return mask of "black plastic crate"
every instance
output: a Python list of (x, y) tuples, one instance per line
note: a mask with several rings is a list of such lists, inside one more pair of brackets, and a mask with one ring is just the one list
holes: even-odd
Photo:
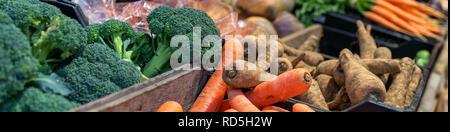
[(67, 0), (41, 0), (41, 1), (52, 5), (55, 6), (60, 9), (63, 14), (76, 20), (84, 27), (88, 25), (89, 25), (88, 21), (82, 10), (79, 5)]

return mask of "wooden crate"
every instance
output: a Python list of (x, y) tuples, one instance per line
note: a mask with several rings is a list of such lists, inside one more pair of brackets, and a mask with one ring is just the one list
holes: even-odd
[(133, 86), (118, 92), (72, 110), (72, 112), (133, 112), (137, 111), (152, 112), (156, 111), (158, 107), (167, 101), (178, 101), (186, 112), (193, 103), (203, 87), (201, 87), (207, 80), (207, 72), (203, 70), (182, 70), (182, 69), (190, 66), (186, 65), (163, 74), (139, 84)]

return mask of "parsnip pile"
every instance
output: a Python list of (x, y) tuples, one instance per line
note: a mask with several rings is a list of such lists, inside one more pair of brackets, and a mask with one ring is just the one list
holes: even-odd
[[(408, 58), (404, 58), (400, 60), (392, 59), (392, 53), (388, 48), (382, 47), (377, 47), (375, 42), (370, 34), (371, 30), (370, 26), (365, 27), (361, 21), (358, 21), (358, 34), (360, 49), (360, 55), (354, 54), (348, 49), (342, 50), (338, 59), (325, 61), (317, 66), (317, 76), (315, 77), (317, 81), (330, 110), (342, 110), (366, 100), (372, 100), (379, 101), (398, 108), (404, 108), (409, 107), (413, 98), (422, 75), (421, 69), (416, 65), (412, 59)], [(388, 80), (392, 80), (390, 85)]]

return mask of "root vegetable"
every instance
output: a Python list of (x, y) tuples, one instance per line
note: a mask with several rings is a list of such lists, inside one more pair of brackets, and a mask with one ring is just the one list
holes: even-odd
[(325, 98), (322, 93), (319, 84), (316, 82), (318, 81), (313, 80), (310, 89), (306, 92), (293, 98), (298, 100), (315, 106), (325, 110), (329, 110), (329, 109), (325, 100)]
[(304, 61), (309, 65), (312, 66), (316, 66), (320, 64), (320, 63), (324, 61), (324, 57), (319, 53), (310, 51), (301, 51), (292, 47), (286, 45), (282, 43), (279, 44), (282, 44), (286, 53), (290, 56), (300, 56), (301, 54), (305, 54), (305, 56), (303, 60)]
[[(392, 54), (391, 50), (385, 47), (380, 47), (375, 51), (374, 56), (377, 59), (392, 59)], [(379, 75), (380, 79), (382, 80), (385, 85), (387, 85), (389, 78), (389, 74), (385, 74), (383, 75)]]
[[(254, 64), (246, 61), (240, 60), (238, 60), (226, 66), (222, 77), (224, 82), (229, 86), (235, 88), (251, 88), (256, 86), (266, 81), (271, 79), (276, 78), (276, 76), (268, 73), (263, 70), (259, 68)], [(242, 66), (244, 67), (239, 67)]]
[(260, 112), (260, 110), (255, 106), (248, 99), (243, 93), (241, 89), (229, 88), (228, 91), (228, 95), (229, 101), (231, 108), (236, 110), (240, 112)]
[(237, 3), (237, 7), (241, 10), (245, 12), (247, 14), (252, 15), (261, 16), (273, 19), (278, 13), (282, 11), (281, 5), (280, 2), (279, 4), (280, 0), (238, 0)]
[(299, 56), (288, 59), (293, 63), (291, 64), (295, 67), (297, 67), (298, 64), (303, 60), (304, 60), (304, 59), (306, 55), (307, 54), (303, 53), (299, 55)]
[(320, 75), (319, 75), (315, 78), (319, 85), (321, 91), (324, 97), (326, 102), (331, 102), (336, 96), (336, 95), (340, 89), (340, 88), (335, 82), (333, 77), (328, 75), (322, 74)]
[(267, 31), (268, 35), (277, 35), (277, 33), (275, 29), (270, 21), (263, 17), (252, 16), (252, 17), (247, 18), (246, 20), (254, 23), (262, 27)]
[(330, 110), (335, 110), (340, 111), (345, 109), (351, 106), (350, 101), (350, 100), (347, 93), (346, 92), (346, 88), (344, 87), (342, 87), (338, 92), (335, 97), (332, 101), (328, 103), (328, 106)]
[(178, 103), (174, 101), (169, 101), (167, 102), (160, 106), (160, 108), (156, 111), (159, 112), (183, 112), (182, 106)]
[(336, 66), (335, 69), (333, 73), (333, 76), (337, 85), (340, 86), (345, 86), (346, 79), (345, 78), (345, 74), (342, 68), (341, 69), (341, 64), (340, 66), (338, 62), (337, 68)]
[(303, 51), (305, 51), (318, 52), (319, 48), (319, 38), (317, 36), (313, 35), (311, 35), (298, 49), (298, 50)]
[(273, 25), (277, 32), (280, 38), (286, 37), (287, 36), (291, 34), (305, 29), (304, 25), (299, 21), (297, 17), (292, 14), (288, 12), (281, 12), (273, 22)]
[(400, 72), (400, 61), (396, 60), (388, 59), (362, 59), (364, 60), (360, 60), (360, 63), (368, 70), (374, 74), (379, 75), (385, 74), (388, 73), (396, 73)]
[(344, 71), (345, 77), (345, 86), (349, 97), (352, 104), (357, 104), (365, 100), (369, 99), (377, 101), (384, 101), (386, 94), (386, 90), (384, 85), (382, 81), (375, 75), (369, 71), (354, 58), (350, 50), (344, 48), (340, 55), (340, 65)]
[(278, 58), (278, 75), (279, 75), (285, 72), (289, 71), (293, 69), (293, 66), (291, 62), (286, 58)]
[(309, 66), (309, 65), (302, 61), (298, 63), (297, 66), (294, 67), (294, 69), (301, 68), (306, 69), (314, 78), (317, 74), (316, 67)]
[(293, 111), (291, 112), (316, 112), (308, 106), (304, 104), (298, 103), (293, 106)]
[(406, 96), (406, 100), (404, 106), (404, 107), (408, 107), (410, 106), (416, 92), (420, 81), (423, 75), (422, 70), (417, 66), (415, 66), (413, 74), (411, 77), (411, 80), (408, 86)]
[(219, 70), (217, 70), (208, 81), (206, 85), (203, 89), (199, 96), (194, 103), (189, 111), (192, 112), (218, 112), (221, 106), (226, 93), (229, 86), (223, 81), (222, 77), (223, 71), (223, 67), (228, 64), (235, 60), (241, 59), (244, 55), (243, 56), (244, 49), (242, 44), (236, 39), (232, 39), (226, 42), (223, 48), (222, 58), (218, 65)]
[(225, 112), (240, 112), (234, 109), (229, 109), (224, 111)]
[(411, 60), (408, 58), (403, 58), (402, 61), (402, 67), (401, 72), (394, 75), (393, 76), (393, 81), (387, 92), (385, 103), (392, 106), (399, 108), (403, 108), (405, 103), (406, 98), (407, 88), (411, 80), (411, 76), (414, 69), (413, 65), (409, 62)]
[(250, 91), (245, 94), (252, 103), (259, 108), (273, 104), (278, 102), (283, 101), (301, 94), (307, 91), (310, 87), (313, 79), (309, 73), (304, 69), (293, 69), (295, 70), (288, 71), (269, 81), (264, 82), (260, 84)]
[(321, 63), (317, 66), (317, 70), (318, 74), (324, 74), (332, 76), (333, 75), (335, 70), (339, 63), (339, 60), (335, 59), (333, 60), (328, 60)]
[(374, 59), (374, 54), (377, 48), (375, 41), (366, 27), (365, 27), (363, 22), (361, 21), (357, 21), (358, 31), (358, 37), (360, 49), (361, 59)]
[(274, 110), (280, 112), (291, 112), (287, 110), (276, 106), (268, 105), (270, 106), (267, 106), (262, 109), (263, 111), (266, 110)]

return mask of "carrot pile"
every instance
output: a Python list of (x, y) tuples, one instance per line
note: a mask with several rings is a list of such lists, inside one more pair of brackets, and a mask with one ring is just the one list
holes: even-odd
[(410, 35), (415, 36), (427, 42), (427, 37), (432, 38), (438, 40), (443, 40), (439, 35), (443, 35), (445, 32), (440, 28), (438, 20), (433, 18), (441, 19), (445, 17), (443, 14), (429, 7), (414, 0), (358, 0), (355, 8), (360, 12), (368, 19), (372, 21), (376, 22), (390, 29)]

